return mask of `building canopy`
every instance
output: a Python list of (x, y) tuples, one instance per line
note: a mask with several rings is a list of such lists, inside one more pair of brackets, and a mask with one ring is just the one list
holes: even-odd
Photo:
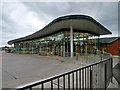
[(62, 30), (62, 31), (69, 30), (70, 30), (70, 26), (74, 27), (73, 28), (73, 32), (76, 31), (85, 33), (83, 32), (85, 32), (97, 35), (99, 35), (97, 36), (102, 35), (111, 34), (111, 32), (106, 28), (94, 19), (92, 17), (84, 15), (69, 15), (67, 16), (63, 16), (56, 19), (51, 22), (46, 26), (42, 29), (30, 35), (20, 38), (9, 41), (8, 40), (8, 44), (10, 44), (10, 45), (14, 43), (19, 42), (30, 40), (36, 39), (38, 38), (42, 38), (49, 35), (53, 34)]

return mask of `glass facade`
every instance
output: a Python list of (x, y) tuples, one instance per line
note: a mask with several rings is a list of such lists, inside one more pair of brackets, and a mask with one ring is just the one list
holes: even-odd
[[(38, 53), (42, 55), (49, 55), (49, 54), (61, 56), (66, 56), (66, 54), (70, 53), (70, 31), (63, 31), (56, 33), (49, 36), (48, 36), (41, 38), (29, 41), (26, 41), (15, 43), (14, 46), (16, 50), (16, 52), (21, 53), (38, 54)], [(80, 53), (92, 54), (95, 53), (95, 52), (98, 48), (98, 36), (93, 35), (93, 34), (78, 32), (73, 32), (73, 52)]]

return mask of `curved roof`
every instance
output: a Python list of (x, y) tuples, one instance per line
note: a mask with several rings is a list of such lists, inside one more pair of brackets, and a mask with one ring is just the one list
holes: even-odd
[(57, 32), (61, 30), (68, 30), (70, 27), (71, 25), (73, 28), (73, 30), (76, 30), (80, 32), (85, 32), (92, 33), (96, 35), (100, 35), (111, 34), (111, 32), (106, 28), (94, 19), (92, 17), (84, 15), (70, 15), (66, 16), (63, 16), (56, 19), (51, 22), (46, 26), (42, 29), (30, 35), (20, 38), (9, 41), (8, 40), (8, 44), (12, 44), (16, 42), (27, 41), (25, 40), (30, 40), (38, 38), (42, 38), (43, 37)]

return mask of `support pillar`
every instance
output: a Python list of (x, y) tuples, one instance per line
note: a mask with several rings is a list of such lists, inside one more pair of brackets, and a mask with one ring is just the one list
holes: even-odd
[(34, 43), (32, 41), (32, 54), (34, 54), (33, 51), (33, 45)]
[(65, 57), (65, 40), (66, 42), (65, 37), (65, 32), (64, 34), (63, 45), (63, 57)]
[(73, 56), (73, 28), (74, 27), (70, 26), (70, 43), (71, 55), (71, 59)]
[(88, 48), (88, 37), (86, 35), (86, 54), (87, 56)]
[(98, 50), (100, 50), (100, 38), (99, 40), (100, 36), (98, 36)]

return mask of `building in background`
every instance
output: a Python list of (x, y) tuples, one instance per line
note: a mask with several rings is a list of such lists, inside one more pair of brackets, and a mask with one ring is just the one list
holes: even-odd
[(99, 36), (102, 35), (111, 34), (111, 32), (98, 22), (96, 20), (89, 16), (83, 15), (69, 15), (67, 16), (63, 16), (58, 18), (54, 20), (42, 29), (32, 34), (25, 37), (20, 38), (9, 41), (8, 44), (10, 45), (14, 44), (15, 52), (17, 53), (21, 53), (38, 54), (36, 53), (42, 54), (49, 55), (49, 53), (52, 53), (53, 55), (64, 56), (68, 55), (72, 57), (74, 52), (81, 53), (95, 53), (95, 51), (100, 49), (99, 40)]
[(103, 52), (111, 53), (113, 55), (119, 55), (120, 57), (120, 37), (109, 37), (107, 38), (100, 38), (100, 50)]

